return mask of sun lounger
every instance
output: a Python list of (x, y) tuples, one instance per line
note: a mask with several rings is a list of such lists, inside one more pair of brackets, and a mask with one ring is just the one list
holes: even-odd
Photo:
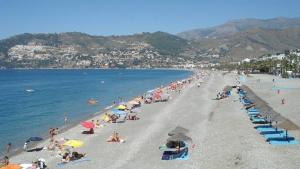
[(279, 140), (280, 141), (276, 140), (271, 140), (270, 139), (269, 144), (274, 145), (291, 145), (298, 144), (298, 141), (294, 139), (295, 140), (283, 140), (285, 141)]
[(178, 153), (175, 151), (164, 151), (162, 158), (162, 160), (171, 160), (184, 157), (188, 154), (188, 148), (185, 148), (185, 149), (181, 151)]
[(250, 108), (249, 110), (248, 108), (248, 112), (259, 112), (258, 109), (254, 108)]
[(276, 131), (276, 129), (269, 125), (264, 125), (266, 126), (261, 126), (257, 127), (259, 126), (255, 127), (257, 131), (258, 130), (259, 132), (272, 131)]
[(287, 136), (282, 136), (280, 137), (271, 137), (266, 140), (266, 141), (270, 142), (271, 141), (287, 141), (287, 142), (295, 140), (295, 138), (290, 136), (286, 137)]
[(263, 118), (253, 118), (252, 121), (252, 123), (257, 124), (265, 124), (269, 122), (267, 121)]
[(254, 127), (255, 129), (264, 128), (273, 128), (273, 126), (269, 125), (259, 125)]
[(276, 132), (276, 131), (272, 133), (271, 131), (269, 134), (265, 134), (263, 135), (268, 141), (268, 139), (277, 138), (285, 138), (286, 136), (286, 132), (284, 131), (278, 131)]
[(257, 129), (259, 132), (268, 131), (276, 131), (276, 129), (274, 128), (259, 128)]
[(264, 131), (260, 132), (261, 135), (270, 134), (282, 133), (285, 131), (283, 130), (278, 129), (277, 131)]
[(250, 116), (253, 115), (257, 115), (261, 113), (259, 112), (248, 112), (246, 113)]

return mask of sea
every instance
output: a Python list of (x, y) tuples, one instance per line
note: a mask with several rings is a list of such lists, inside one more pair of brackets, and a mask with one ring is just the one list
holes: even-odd
[[(192, 71), (176, 70), (155, 70), (151, 69), (147, 70), (117, 69), (69, 69), (65, 70), (61, 69), (37, 69), (23, 70), (13, 69), (11, 70), (0, 70), (0, 149), (2, 156), (8, 143), (12, 143), (12, 151), (20, 148), (28, 138), (34, 136), (43, 137), (47, 136), (48, 129), (52, 127), (58, 127), (60, 128), (64, 126), (64, 117), (66, 116), (68, 120), (68, 125), (75, 124), (94, 115), (109, 106), (115, 101), (117, 102), (124, 98), (125, 101), (142, 94), (151, 89), (169, 84), (170, 82), (186, 78), (192, 74)], [(90, 105), (86, 102), (92, 98), (99, 102), (95, 105)]]

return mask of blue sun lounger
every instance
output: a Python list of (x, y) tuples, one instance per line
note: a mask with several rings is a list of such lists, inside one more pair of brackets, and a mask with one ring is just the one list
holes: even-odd
[(258, 112), (247, 112), (249, 116), (257, 115), (261, 113), (257, 111)]
[(262, 125), (254, 127), (254, 128), (260, 132), (271, 131), (276, 131), (275, 127), (274, 129), (273, 126), (269, 125)]
[(298, 142), (294, 137), (290, 137), (287, 141), (286, 138), (280, 139), (269, 139), (269, 144), (274, 145), (289, 145), (298, 144)]
[(188, 148), (183, 149), (181, 152), (177, 153), (176, 151), (164, 151), (161, 159), (163, 160), (167, 160), (182, 159), (180, 160), (189, 159), (187, 158), (188, 156)]
[(269, 132), (264, 132), (266, 133), (262, 135), (265, 137), (268, 141), (268, 139), (277, 138), (282, 138), (286, 137), (286, 131), (279, 130), (275, 131), (277, 130), (273, 131), (272, 131), (268, 133)]
[(254, 108), (250, 108), (249, 110), (248, 108), (248, 112), (259, 112), (258, 109)]
[(267, 121), (263, 118), (252, 118), (252, 123), (259, 124), (263, 123), (267, 123)]

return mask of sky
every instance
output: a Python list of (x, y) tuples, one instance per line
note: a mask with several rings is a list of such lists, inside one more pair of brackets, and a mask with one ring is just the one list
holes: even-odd
[(199, 28), (204, 28), (219, 25), (229, 20), (245, 18), (254, 18), (265, 19), (277, 17), (300, 17), (300, 0), (0, 0), (0, 39), (7, 38), (17, 34), (26, 33), (37, 33), (82, 32), (94, 35), (125, 35), (144, 32), (149, 32), (162, 31), (174, 34), (184, 31)]

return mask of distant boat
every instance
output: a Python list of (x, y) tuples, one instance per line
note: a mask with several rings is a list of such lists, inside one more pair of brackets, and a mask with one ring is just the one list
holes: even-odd
[(105, 81), (101, 81), (102, 85), (104, 82)]
[(34, 92), (36, 90), (30, 89), (26, 89), (26, 92)]

